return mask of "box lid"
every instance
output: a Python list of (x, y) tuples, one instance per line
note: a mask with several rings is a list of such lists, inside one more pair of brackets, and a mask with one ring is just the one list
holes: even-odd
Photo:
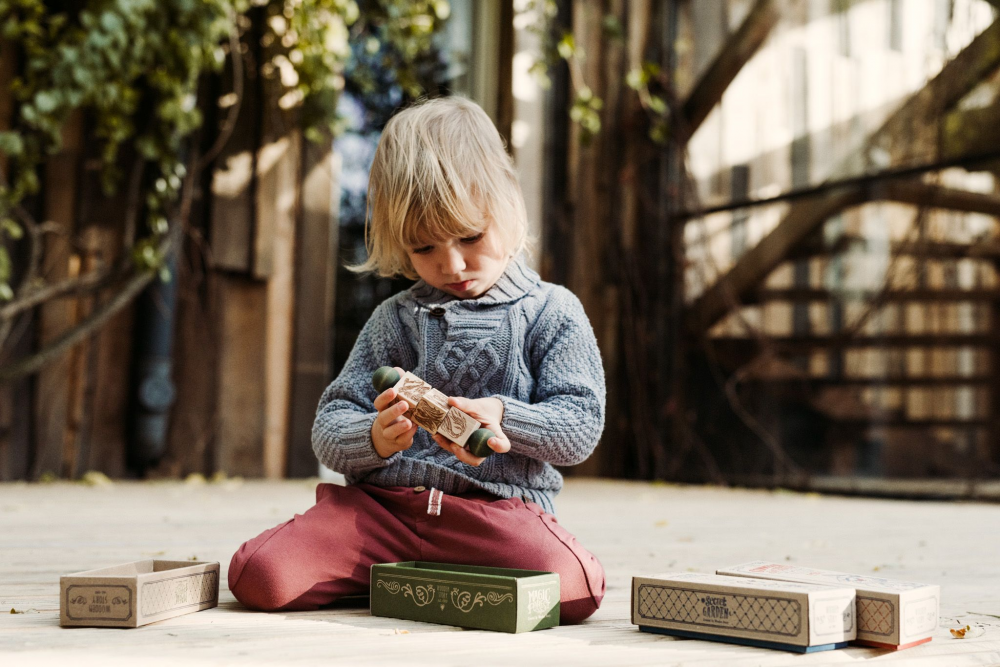
[(913, 590), (938, 585), (902, 581), (885, 578), (866, 576), (765, 561), (753, 561), (716, 570), (718, 574), (735, 574), (752, 577), (779, 577), (783, 580), (793, 579), (800, 582), (818, 583), (837, 586), (847, 586), (868, 591), (887, 593), (903, 593)]

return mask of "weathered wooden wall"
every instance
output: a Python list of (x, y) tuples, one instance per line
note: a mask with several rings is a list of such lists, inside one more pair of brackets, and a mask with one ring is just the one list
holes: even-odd
[[(659, 168), (659, 151), (647, 141), (645, 116), (623, 79), (626, 70), (641, 66), (644, 59), (658, 59), (651, 41), (656, 33), (656, 3), (637, 0), (596, 3), (580, 1), (559, 3), (561, 15), (570, 17), (574, 39), (586, 54), (578, 78), (563, 69), (553, 72), (556, 90), (550, 99), (550, 127), (545, 131), (551, 165), (546, 176), (543, 275), (549, 280), (566, 285), (580, 298), (597, 335), (605, 368), (608, 390), (607, 422), (601, 446), (588, 461), (572, 469), (573, 475), (650, 476), (661, 437), (647, 428), (655, 401), (632, 399), (645, 395), (658, 376), (649, 366), (650, 300), (644, 286), (665, 258), (648, 254), (642, 238), (659, 222), (655, 186)], [(580, 126), (565, 122), (566, 110), (582, 80), (604, 101), (601, 133), (590, 144), (582, 142)], [(606, 39), (601, 26), (606, 14), (614, 15), (628, 32), (624, 41)]]
[[(91, 469), (116, 477), (145, 472), (162, 477), (193, 473), (280, 477), (286, 474), (311, 475), (316, 473), (307, 427), (330, 374), (329, 346), (336, 236), (336, 164), (331, 141), (316, 145), (303, 139), (295, 113), (280, 110), (270, 83), (254, 76), (261, 49), (245, 45), (241, 103), (234, 127), (223, 148), (197, 181), (175, 281), (179, 283), (173, 374), (177, 392), (165, 455), (154, 470), (129, 469), (129, 422), (135, 406), (133, 371), (134, 307), (126, 307), (101, 330), (28, 380), (0, 387), (0, 479), (36, 479), (47, 476), (78, 477)], [(113, 198), (102, 194), (86, 116), (76, 115), (66, 127), (62, 151), (47, 162), (37, 215), (61, 225), (65, 233), (47, 235), (43, 278), (50, 283), (119, 261), (126, 249), (127, 183)], [(110, 295), (99, 291), (89, 295), (51, 301), (22, 319), (12, 330), (22, 341), (14, 353), (22, 354), (44, 344), (78, 322)], [(216, 100), (234, 91), (232, 69), (203, 87), (208, 92), (200, 151), (208, 151), (225, 132), (233, 96), (219, 109)], [(0, 61), (0, 89), (14, 76), (17, 64), (6, 49)], [(0, 98), (0, 128), (12, 111), (8, 96)]]
[[(318, 400), (330, 377), (330, 331), (336, 258), (336, 160), (331, 143), (317, 144), (303, 139), (294, 113), (281, 111), (269, 81), (252, 76), (253, 68), (246, 66), (242, 100), (232, 136), (214, 163), (216, 167), (205, 183), (206, 217), (199, 230), (198, 243), (189, 243), (185, 263), (192, 278), (181, 299), (176, 379), (181, 395), (173, 412), (168, 454), (157, 473), (172, 476), (194, 472), (276, 478), (289, 475), (314, 475), (317, 470), (308, 433)], [(220, 97), (232, 92), (230, 80), (223, 76)], [(219, 109), (216, 123), (225, 124), (229, 109)], [(248, 65), (262, 54), (248, 48)]]

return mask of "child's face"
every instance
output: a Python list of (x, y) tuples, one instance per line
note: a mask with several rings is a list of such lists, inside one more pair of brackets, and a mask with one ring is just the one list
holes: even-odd
[(510, 258), (504, 251), (492, 223), (478, 236), (429, 241), (406, 249), (416, 273), (429, 285), (461, 299), (475, 298), (485, 293), (502, 276)]

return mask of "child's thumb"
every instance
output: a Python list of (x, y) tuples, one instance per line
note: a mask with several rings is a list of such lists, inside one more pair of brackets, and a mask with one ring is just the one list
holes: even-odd
[(476, 419), (479, 419), (479, 415), (478, 410), (476, 410), (474, 402), (469, 399), (462, 397), (449, 397), (449, 404)]

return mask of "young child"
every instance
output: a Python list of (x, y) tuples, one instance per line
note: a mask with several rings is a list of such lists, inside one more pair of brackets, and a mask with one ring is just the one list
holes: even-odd
[[(483, 110), (468, 100), (453, 97), (428, 101), (401, 111), (388, 122), (374, 157), (369, 183), (368, 260), (354, 269), (409, 277), (420, 282), (380, 304), (361, 332), (342, 372), (322, 395), (313, 429), (313, 447), (321, 463), (345, 475), (349, 486), (319, 484), (315, 507), (241, 545), (229, 567), (229, 590), (247, 607), (260, 610), (311, 610), (347, 595), (367, 593), (372, 563), (418, 560), (551, 571), (561, 574), (561, 623), (579, 623), (597, 610), (605, 592), (602, 564), (555, 520), (553, 500), (563, 483), (553, 465), (573, 465), (585, 461), (597, 444), (604, 425), (605, 381), (594, 333), (578, 299), (566, 289), (543, 281), (520, 257), (526, 243), (526, 213), (515, 170), (496, 129)], [(450, 397), (449, 403), (472, 416), (497, 435), (487, 443), (496, 454), (481, 459), (439, 435), (431, 436), (404, 416), (407, 406), (391, 388), (377, 396), (370, 379), (381, 365), (409, 370)]]

